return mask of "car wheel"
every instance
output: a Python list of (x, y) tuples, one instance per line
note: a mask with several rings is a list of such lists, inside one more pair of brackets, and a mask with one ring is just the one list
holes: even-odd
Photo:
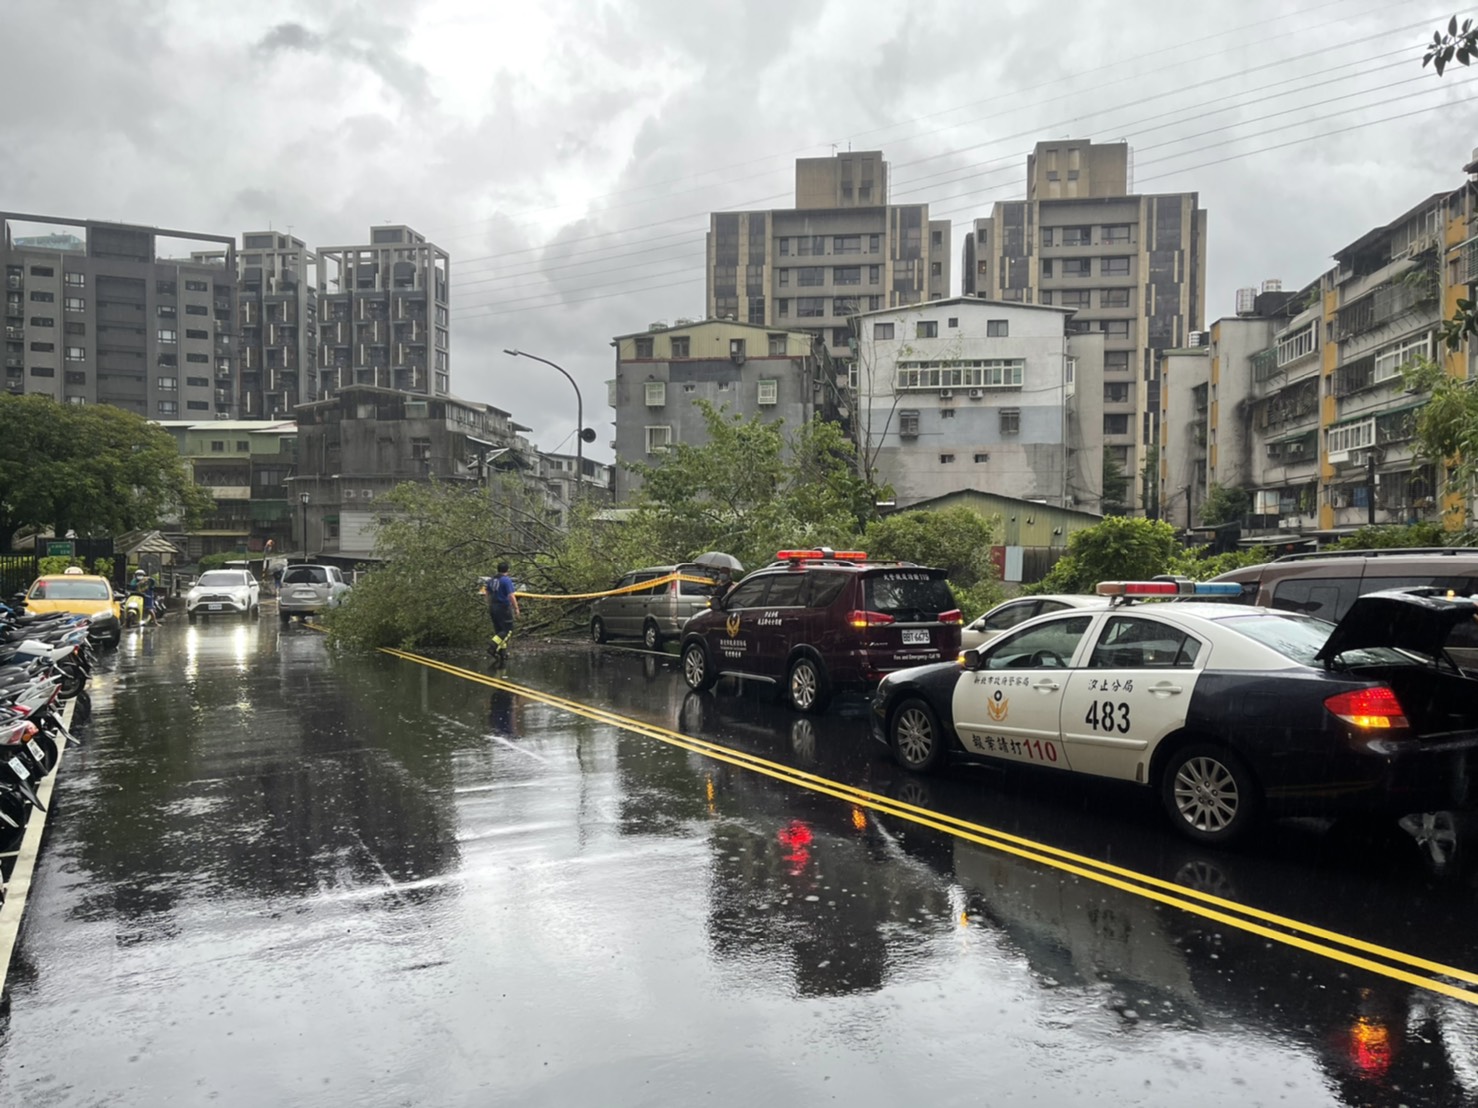
[(936, 713), (926, 702), (918, 698), (904, 700), (893, 712), (889, 722), (889, 738), (896, 760), (906, 769), (918, 772), (930, 772), (941, 766), (946, 754), (945, 737)]
[(662, 638), (659, 628), (655, 622), (648, 620), (643, 628), (643, 643), (646, 650), (657, 651), (662, 648)]
[(829, 698), (829, 684), (823, 664), (808, 656), (801, 656), (792, 663), (787, 680), (786, 691), (790, 705), (798, 712), (819, 712), (824, 708)]
[(692, 641), (684, 648), (682, 659), (682, 667), (684, 678), (689, 687), (696, 691), (702, 691), (712, 687), (717, 678), (710, 664), (706, 648), (701, 641)]
[(606, 631), (605, 626), (601, 617), (597, 616), (592, 618), (590, 626), (590, 633), (592, 641), (598, 644), (602, 644), (606, 642), (608, 637)]
[(1195, 841), (1218, 844), (1229, 842), (1243, 835), (1256, 819), (1260, 798), (1255, 778), (1242, 760), (1230, 750), (1219, 745), (1195, 743), (1184, 747), (1172, 755), (1161, 778), (1162, 801), (1176, 828)]

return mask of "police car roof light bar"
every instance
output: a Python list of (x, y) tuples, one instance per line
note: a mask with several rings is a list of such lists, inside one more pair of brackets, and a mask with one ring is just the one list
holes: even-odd
[(1134, 582), (1115, 581), (1101, 582), (1095, 587), (1097, 595), (1115, 597), (1153, 596), (1239, 596), (1242, 590), (1240, 584), (1233, 582), (1194, 582), (1186, 580)]
[(868, 558), (866, 552), (854, 551), (835, 551), (825, 548), (808, 550), (783, 550), (777, 552), (776, 561), (783, 561), (822, 560), (826, 559), (842, 561), (864, 561)]

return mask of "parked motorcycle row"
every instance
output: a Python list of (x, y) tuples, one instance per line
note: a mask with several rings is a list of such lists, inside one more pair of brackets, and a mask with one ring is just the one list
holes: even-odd
[(31, 810), (42, 808), (37, 785), (55, 767), (64, 743), (78, 741), (62, 722), (66, 702), (83, 695), (95, 662), (94, 648), (89, 640), (90, 621), (85, 617), (67, 614), (33, 614), (0, 603), (0, 853), (16, 850)]

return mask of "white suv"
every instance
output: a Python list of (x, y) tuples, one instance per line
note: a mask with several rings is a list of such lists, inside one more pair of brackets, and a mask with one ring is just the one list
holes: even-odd
[(250, 571), (235, 569), (218, 569), (205, 571), (186, 594), (185, 603), (188, 620), (193, 623), (201, 615), (232, 615), (254, 617), (259, 613), (259, 583)]
[(344, 581), (339, 567), (313, 564), (289, 565), (283, 572), (279, 589), (278, 608), (280, 621), (286, 624), (293, 616), (306, 617), (337, 606), (351, 587)]

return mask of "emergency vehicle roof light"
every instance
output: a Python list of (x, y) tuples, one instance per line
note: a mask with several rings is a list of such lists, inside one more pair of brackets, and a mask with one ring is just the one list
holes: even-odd
[(867, 559), (867, 553), (858, 551), (834, 551), (825, 548), (808, 550), (784, 550), (777, 552), (776, 561), (794, 561), (832, 559), (846, 561), (863, 561)]
[(1118, 581), (1100, 582), (1096, 587), (1096, 595), (1129, 597), (1138, 596), (1240, 596), (1242, 589), (1240, 584), (1233, 582), (1196, 582), (1185, 580), (1167, 580), (1163, 581), (1131, 582)]

